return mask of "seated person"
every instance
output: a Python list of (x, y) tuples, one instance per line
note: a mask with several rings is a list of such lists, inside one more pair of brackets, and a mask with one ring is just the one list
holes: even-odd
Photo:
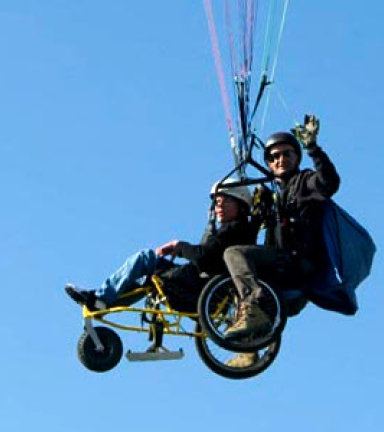
[[(226, 331), (226, 337), (235, 339), (248, 336), (255, 332), (269, 329), (269, 319), (259, 306), (263, 291), (257, 282), (257, 275), (268, 272), (281, 281), (300, 283), (310, 280), (326, 266), (326, 255), (321, 231), (322, 209), (325, 202), (337, 192), (340, 179), (335, 167), (326, 154), (317, 144), (319, 121), (315, 116), (305, 116), (304, 126), (297, 126), (293, 133), (279, 132), (271, 135), (265, 144), (264, 155), (265, 162), (273, 175), (277, 184), (277, 198), (278, 216), (268, 228), (266, 245), (236, 245), (225, 250), (224, 259), (241, 300), (239, 314), (235, 323)], [(302, 153), (300, 141), (314, 164), (314, 170), (300, 168)], [(264, 194), (270, 203), (271, 198)]]
[[(211, 191), (211, 196), (214, 200), (214, 219), (209, 224), (200, 243), (195, 245), (183, 241), (173, 240), (153, 250), (149, 249), (142, 250), (128, 258), (121, 267), (104, 282), (99, 289), (91, 290), (84, 290), (69, 283), (65, 288), (68, 295), (75, 301), (81, 305), (86, 305), (89, 310), (93, 311), (107, 308), (113, 306), (122, 294), (129, 292), (141, 285), (153, 274), (164, 274), (166, 285), (167, 281), (177, 288), (179, 297), (187, 296), (194, 299), (194, 311), (196, 311), (198, 297), (208, 279), (213, 276), (227, 271), (222, 255), (227, 247), (237, 245), (249, 245), (254, 243), (255, 238), (249, 219), (252, 197), (246, 186), (226, 187), (229, 183), (233, 183), (235, 179), (227, 179), (218, 189), (216, 182)], [(171, 255), (173, 257), (177, 256), (189, 260), (186, 264), (178, 265), (163, 257)]]
[[(317, 144), (317, 137), (319, 129), (319, 121), (314, 115), (306, 115), (304, 121), (304, 125), (298, 125), (293, 133), (279, 132), (270, 136), (266, 142), (264, 152), (264, 159), (277, 184), (277, 202), (279, 218), (272, 221), (267, 226), (266, 245), (237, 245), (226, 250), (224, 256), (226, 265), (239, 294), (240, 304), (236, 322), (226, 330), (227, 339), (240, 339), (254, 333), (262, 334), (270, 330), (270, 319), (261, 307), (263, 292), (257, 281), (257, 277), (267, 275), (271, 276), (283, 285), (290, 282), (300, 288), (301, 284), (310, 283), (311, 279), (327, 265), (321, 227), (322, 210), (324, 202), (335, 194), (339, 187), (340, 179), (335, 167), (327, 155)], [(249, 366), (259, 359), (257, 353), (241, 353), (227, 362), (228, 366), (243, 368)], [(300, 142), (314, 164), (314, 169), (301, 169), (302, 151)], [(265, 189), (260, 202), (261, 207), (269, 207), (273, 199)], [(296, 306), (295, 314), (306, 304), (302, 297)]]

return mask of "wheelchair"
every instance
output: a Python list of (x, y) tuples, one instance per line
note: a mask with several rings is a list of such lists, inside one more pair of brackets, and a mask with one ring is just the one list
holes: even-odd
[[(267, 369), (277, 357), (281, 343), (281, 333), (286, 321), (286, 315), (279, 296), (274, 295), (271, 288), (267, 303), (263, 306), (274, 319), (274, 326), (270, 334), (260, 339), (256, 337), (236, 342), (225, 341), (224, 330), (233, 323), (236, 316), (236, 292), (228, 276), (217, 276), (208, 283), (199, 297), (197, 309), (187, 304), (183, 311), (183, 304), (176, 301), (171, 287), (167, 286), (160, 276), (156, 275), (151, 277), (145, 285), (121, 296), (117, 302), (107, 309), (92, 311), (83, 306), (84, 332), (78, 340), (77, 352), (80, 362), (88, 369), (94, 372), (106, 372), (116, 367), (122, 358), (124, 353), (122, 340), (116, 330), (147, 334), (151, 345), (143, 351), (137, 352), (128, 349), (125, 355), (128, 361), (176, 360), (185, 357), (182, 349), (174, 351), (167, 349), (163, 342), (165, 336), (189, 337), (194, 339), (196, 350), (203, 363), (213, 372), (223, 377), (231, 379), (244, 379), (254, 377)], [(249, 367), (232, 367), (228, 362), (236, 353), (255, 352), (255, 360)], [(144, 304), (138, 307), (131, 305), (140, 299)], [(131, 318), (136, 318), (136, 322), (132, 323)]]
[(258, 279), (258, 284), (262, 290), (262, 295), (259, 304), (260, 308), (267, 314), (272, 324), (269, 332), (261, 335), (257, 333), (238, 340), (227, 339), (224, 332), (235, 322), (239, 302), (237, 291), (229, 275), (218, 275), (211, 279), (204, 288), (199, 298), (198, 305), (199, 320), (204, 331), (211, 340), (224, 349), (235, 352), (253, 352), (269, 346), (276, 340), (280, 345), (281, 334), (285, 327), (288, 318), (297, 315), (305, 306), (308, 301), (300, 289), (277, 289), (276, 281), (268, 284), (265, 280)]

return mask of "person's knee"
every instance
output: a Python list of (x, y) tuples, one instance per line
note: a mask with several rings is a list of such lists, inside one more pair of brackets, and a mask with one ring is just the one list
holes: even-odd
[(147, 248), (149, 249), (142, 249), (135, 253), (131, 258), (134, 260), (144, 262), (151, 262), (155, 260), (156, 260), (156, 255), (154, 250)]
[(248, 270), (250, 265), (250, 261), (249, 256), (251, 252), (252, 246), (236, 245), (237, 246), (232, 246), (226, 249), (223, 257), (226, 265), (228, 269), (231, 274), (237, 273), (244, 270), (244, 271)]
[(224, 257), (223, 255), (224, 260), (227, 264), (233, 261), (238, 259), (238, 257), (243, 255), (243, 246), (239, 246), (238, 245), (234, 246), (231, 246), (227, 248), (224, 252)]

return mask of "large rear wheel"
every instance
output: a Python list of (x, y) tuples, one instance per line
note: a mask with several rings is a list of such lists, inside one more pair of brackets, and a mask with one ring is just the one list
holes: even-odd
[[(244, 355), (249, 355), (249, 353), (240, 353), (235, 354), (233, 351), (229, 351), (221, 347), (207, 337), (204, 336), (195, 338), (195, 343), (198, 354), (207, 367), (217, 374), (226, 378), (233, 379), (245, 379), (255, 377), (267, 369), (274, 361), (279, 351), (281, 343), (281, 335), (277, 335), (275, 340), (265, 347), (251, 353), (252, 362), (248, 365), (244, 366), (239, 366), (232, 365), (231, 361), (234, 357)], [(201, 331), (201, 327), (197, 323), (196, 330), (197, 332)]]
[(267, 313), (272, 323), (272, 329), (266, 334), (262, 335), (254, 334), (238, 340), (231, 340), (226, 338), (225, 332), (236, 320), (236, 316), (239, 302), (237, 291), (230, 277), (226, 275), (219, 275), (210, 280), (204, 288), (199, 298), (198, 306), (199, 320), (203, 329), (207, 334), (216, 344), (225, 349), (235, 352), (251, 352), (268, 346), (279, 336), (285, 326), (287, 319), (283, 304), (280, 300), (279, 295), (265, 282), (258, 280), (259, 285), (262, 287), (263, 293), (259, 305), (263, 311)]

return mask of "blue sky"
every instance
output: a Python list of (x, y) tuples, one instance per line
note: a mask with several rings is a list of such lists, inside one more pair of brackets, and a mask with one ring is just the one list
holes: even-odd
[[(311, 306), (287, 324), (279, 357), (265, 373), (251, 380), (229, 381), (210, 372), (198, 358), (192, 340), (170, 341), (170, 346), (182, 346), (187, 356), (182, 361), (135, 364), (123, 360), (116, 369), (106, 374), (94, 374), (83, 368), (76, 358), (75, 346), (82, 329), (80, 310), (64, 296), (63, 287), (69, 280), (88, 287), (98, 286), (128, 255), (144, 247), (154, 247), (176, 237), (197, 243), (204, 227), (209, 204), (207, 193), (211, 185), (233, 166), (202, 0), (132, 2), (120, 0), (3, 0), (0, 5), (0, 152), (2, 163), (0, 180), (3, 209), (0, 216), (3, 317), (0, 400), (2, 429), (11, 432), (30, 430), (65, 432), (153, 428), (160, 432), (178, 428), (188, 432), (199, 428), (227, 430), (246, 429), (273, 432), (284, 429), (300, 431), (382, 431), (382, 395), (384, 350), (381, 332), (383, 323), (382, 194), (384, 150), (381, 142), (384, 34), (382, 29), (383, 3), (378, 0), (365, 4), (343, 0), (315, 2), (297, 0), (290, 4), (275, 81), (289, 107), (289, 114), (272, 101), (263, 135), (293, 126), (294, 118), (301, 119), (306, 112), (314, 112), (321, 118), (320, 142), (335, 163), (343, 181), (336, 200), (370, 230), (378, 247), (372, 275), (358, 289), (360, 309), (355, 317), (344, 317)], [(137, 337), (122, 333), (124, 348), (136, 349)]]

